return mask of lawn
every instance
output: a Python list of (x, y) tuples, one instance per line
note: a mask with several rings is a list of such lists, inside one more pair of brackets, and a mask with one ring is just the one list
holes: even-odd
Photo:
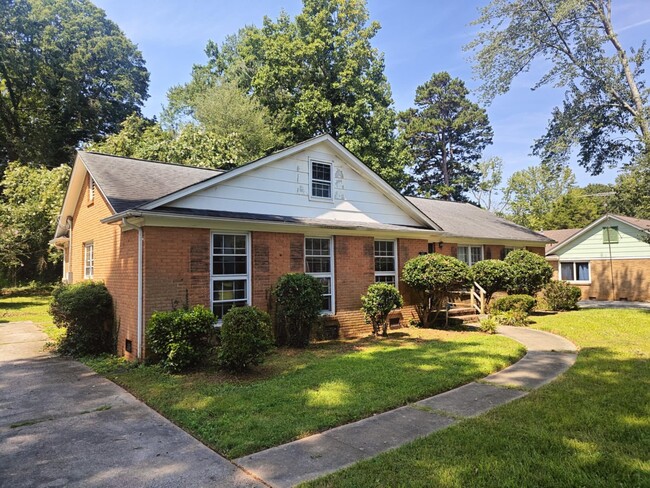
[(522, 399), (387, 453), (306, 485), (310, 488), (375, 486), (388, 487), (536, 487), (540, 486), (603, 487), (650, 487), (650, 310), (601, 310), (578, 311), (534, 318), (533, 327), (563, 335), (580, 346), (581, 350), (575, 365), (560, 378)]
[(504, 337), (471, 332), (404, 329), (392, 332), (388, 339), (366, 339), (316, 344), (303, 351), (281, 349), (272, 355), (267, 363), (247, 375), (231, 376), (215, 369), (183, 375), (166, 374), (156, 367), (121, 368), (119, 362), (94, 361), (88, 363), (221, 454), (233, 458), (257, 451), (399, 406), (455, 387), (503, 368), (521, 357), (524, 352), (520, 345)]
[(61, 329), (55, 326), (52, 321), (52, 317), (48, 314), (48, 310), (50, 299), (50, 291), (31, 287), (24, 287), (6, 291), (4, 294), (0, 294), (0, 324), (10, 322), (31, 321), (41, 326), (46, 334), (55, 341), (61, 334), (65, 333), (65, 329)]

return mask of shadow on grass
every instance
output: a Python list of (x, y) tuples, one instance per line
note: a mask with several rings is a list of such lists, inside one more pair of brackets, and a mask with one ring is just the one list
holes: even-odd
[(398, 486), (408, 476), (410, 486), (468, 486), (491, 487), (516, 486), (583, 486), (598, 487), (621, 486), (649, 486), (649, 465), (648, 420), (650, 416), (650, 363), (646, 355), (635, 358), (601, 347), (583, 347), (575, 365), (556, 381), (522, 399), (477, 418), (469, 420), (409, 445), (308, 485), (312, 487), (335, 486), (339, 487), (368, 486), (368, 480), (381, 480), (382, 486)]

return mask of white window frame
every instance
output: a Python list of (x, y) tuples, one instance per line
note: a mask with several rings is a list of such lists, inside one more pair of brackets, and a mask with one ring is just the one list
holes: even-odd
[[(304, 265), (305, 273), (316, 278), (330, 278), (330, 284), (331, 310), (321, 310), (321, 314), (326, 315), (333, 315), (336, 313), (335, 296), (335, 280), (334, 263), (335, 265), (334, 256), (334, 241), (333, 236), (305, 236), (304, 241)], [(328, 240), (330, 243), (329, 250), (330, 248), (330, 273), (317, 273), (307, 272), (307, 248), (306, 244), (308, 239)], [(323, 292), (323, 296), (328, 295)]]
[(93, 279), (94, 275), (94, 242), (85, 242), (84, 245), (84, 279)]
[[(456, 255), (459, 256), (459, 250), (464, 247), (467, 251), (468, 262), (467, 260), (466, 265), (471, 266), (477, 262), (481, 261), (485, 259), (484, 254), (484, 245), (457, 245), (457, 251)], [(480, 248), (481, 252), (481, 257), (479, 261), (473, 261), (471, 252), (472, 248)]]
[[(398, 270), (397, 247), (397, 241), (388, 239), (375, 239), (373, 243), (373, 251), (374, 253), (373, 266), (375, 266), (375, 283), (380, 282), (386, 282), (384, 281), (378, 281), (377, 278), (380, 277), (393, 277), (394, 281), (393, 285), (396, 287), (398, 286)], [(389, 242), (393, 244), (393, 253), (394, 271), (390, 272), (384, 271), (376, 271), (376, 259), (379, 257), (388, 257), (386, 256), (378, 256), (376, 253), (376, 248), (374, 247), (376, 242)]]
[[(558, 279), (562, 281), (566, 281), (570, 283), (583, 284), (591, 284), (591, 262), (587, 260), (578, 260), (576, 261), (560, 261), (558, 267)], [(573, 270), (573, 277), (577, 278), (578, 275), (577, 270), (577, 263), (587, 263), (588, 267), (589, 279), (587, 280), (567, 279), (562, 276), (562, 265), (572, 264)]]
[[(244, 301), (242, 300), (228, 300), (214, 301), (214, 287), (215, 281), (235, 281), (246, 280), (246, 305), (250, 305), (252, 297), (251, 270), (251, 240), (249, 232), (234, 232), (212, 231), (210, 234), (209, 250), (210, 248), (210, 303), (211, 309), (214, 314), (214, 307), (215, 303), (225, 303), (233, 301)], [(220, 275), (214, 274), (214, 235), (221, 235), (244, 236), (246, 240), (246, 274), (226, 275)], [(219, 318), (216, 324), (221, 324), (223, 319)]]
[(96, 187), (95, 180), (91, 177), (89, 177), (89, 202), (94, 202), (95, 196)]
[[(333, 201), (333, 196), (334, 190), (333, 179), (334, 167), (333, 162), (309, 158), (309, 196), (310, 200)], [(314, 174), (313, 167), (314, 163), (329, 166), (330, 170), (330, 180), (328, 181), (314, 178)], [(313, 182), (321, 183), (325, 183), (329, 184), (330, 190), (330, 196), (326, 197), (314, 195), (313, 190)]]

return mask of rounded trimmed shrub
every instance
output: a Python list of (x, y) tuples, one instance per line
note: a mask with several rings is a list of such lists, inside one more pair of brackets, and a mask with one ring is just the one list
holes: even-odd
[(309, 343), (312, 327), (319, 317), (323, 302), (323, 286), (317, 278), (303, 273), (289, 273), (280, 277), (275, 286), (273, 292), (276, 306), (275, 321), (276, 341), (278, 345), (287, 345), (293, 347), (306, 347)]
[(103, 282), (86, 281), (70, 285), (63, 284), (56, 287), (53, 291), (49, 311), (56, 326), (67, 328), (66, 334), (59, 343), (57, 349), (59, 353), (76, 357), (96, 355), (115, 352), (115, 338), (113, 306), (112, 298)]
[(553, 280), (544, 288), (544, 297), (550, 310), (559, 311), (573, 310), (578, 308), (577, 304), (581, 297), (581, 291), (579, 287), (570, 284), (565, 281), (559, 281)]
[(543, 289), (545, 285), (549, 282), (552, 276), (552, 268), (543, 257), (526, 250), (516, 250), (509, 253), (503, 261), (509, 265), (509, 274), (506, 287), (509, 294), (521, 294), (534, 295)]
[(471, 279), (480, 285), (486, 292), (486, 302), (489, 303), (494, 293), (498, 291), (505, 290), (508, 281), (510, 266), (506, 262), (499, 260), (492, 259), (476, 262), (470, 269)]
[(403, 298), (395, 286), (385, 283), (376, 283), (369, 286), (366, 295), (361, 296), (362, 305), (361, 310), (363, 311), (366, 322), (372, 324), (373, 330), (373, 334), (378, 335), (381, 327), (383, 336), (387, 336), (388, 320), (388, 316), (392, 310), (402, 307), (403, 303)]
[(529, 295), (520, 294), (518, 295), (509, 295), (495, 300), (490, 309), (490, 313), (498, 312), (521, 311), (528, 314), (533, 310), (536, 304), (536, 299)]
[(509, 311), (502, 312), (493, 316), (494, 320), (500, 325), (508, 326), (519, 327), (527, 326), (529, 322), (528, 319), (528, 315), (526, 312), (519, 310), (511, 310)]
[(176, 372), (181, 371), (196, 365), (207, 358), (212, 348), (212, 340), (215, 334), (213, 313), (202, 305), (198, 305), (189, 310), (183, 309), (154, 312), (147, 325), (146, 332), (146, 344), (148, 359), (161, 364), (166, 370)]
[(261, 364), (273, 344), (271, 329), (271, 319), (268, 313), (251, 306), (232, 308), (224, 315), (221, 330), (221, 341), (218, 354), (218, 362), (223, 368), (236, 371), (241, 371), (246, 369), (250, 366)]
[(402, 271), (401, 279), (414, 291), (418, 298), (415, 307), (421, 323), (424, 327), (430, 327), (435, 321), (440, 310), (444, 309), (450, 292), (466, 286), (469, 282), (470, 274), (469, 267), (463, 262), (453, 257), (437, 254), (425, 254), (413, 258), (406, 262)]

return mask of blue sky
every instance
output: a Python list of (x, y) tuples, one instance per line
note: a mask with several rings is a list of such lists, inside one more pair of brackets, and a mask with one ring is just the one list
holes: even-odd
[[(94, 0), (141, 50), (151, 74), (150, 97), (143, 110), (147, 116), (158, 115), (166, 99), (166, 92), (171, 86), (189, 81), (192, 64), (205, 62), (204, 46), (209, 39), (219, 42), (246, 24), (260, 25), (265, 14), (275, 19), (282, 9), (293, 16), (301, 11), (301, 0)], [(386, 75), (391, 85), (396, 109), (402, 110), (412, 105), (416, 87), (429, 79), (433, 73), (445, 71), (464, 80), (470, 89), (480, 84), (473, 78), (467, 54), (461, 48), (471, 40), (477, 29), (468, 24), (478, 16), (478, 9), (489, 0), (367, 0), (371, 19), (379, 21), (382, 27), (372, 44), (385, 54)], [(500, 156), (504, 161), (504, 177), (540, 161), (529, 155), (532, 141), (543, 134), (552, 108), (561, 102), (564, 91), (547, 87), (534, 91), (530, 90), (537, 78), (533, 72), (517, 78), (509, 93), (497, 98), (487, 109), (495, 133), (494, 144), (486, 150), (485, 156)], [(650, 37), (650, 0), (614, 0), (614, 25), (625, 48), (638, 46), (641, 39)], [(592, 182), (613, 182), (617, 170), (606, 170), (604, 174), (594, 177), (587, 174), (576, 164), (572, 164), (580, 186)]]

